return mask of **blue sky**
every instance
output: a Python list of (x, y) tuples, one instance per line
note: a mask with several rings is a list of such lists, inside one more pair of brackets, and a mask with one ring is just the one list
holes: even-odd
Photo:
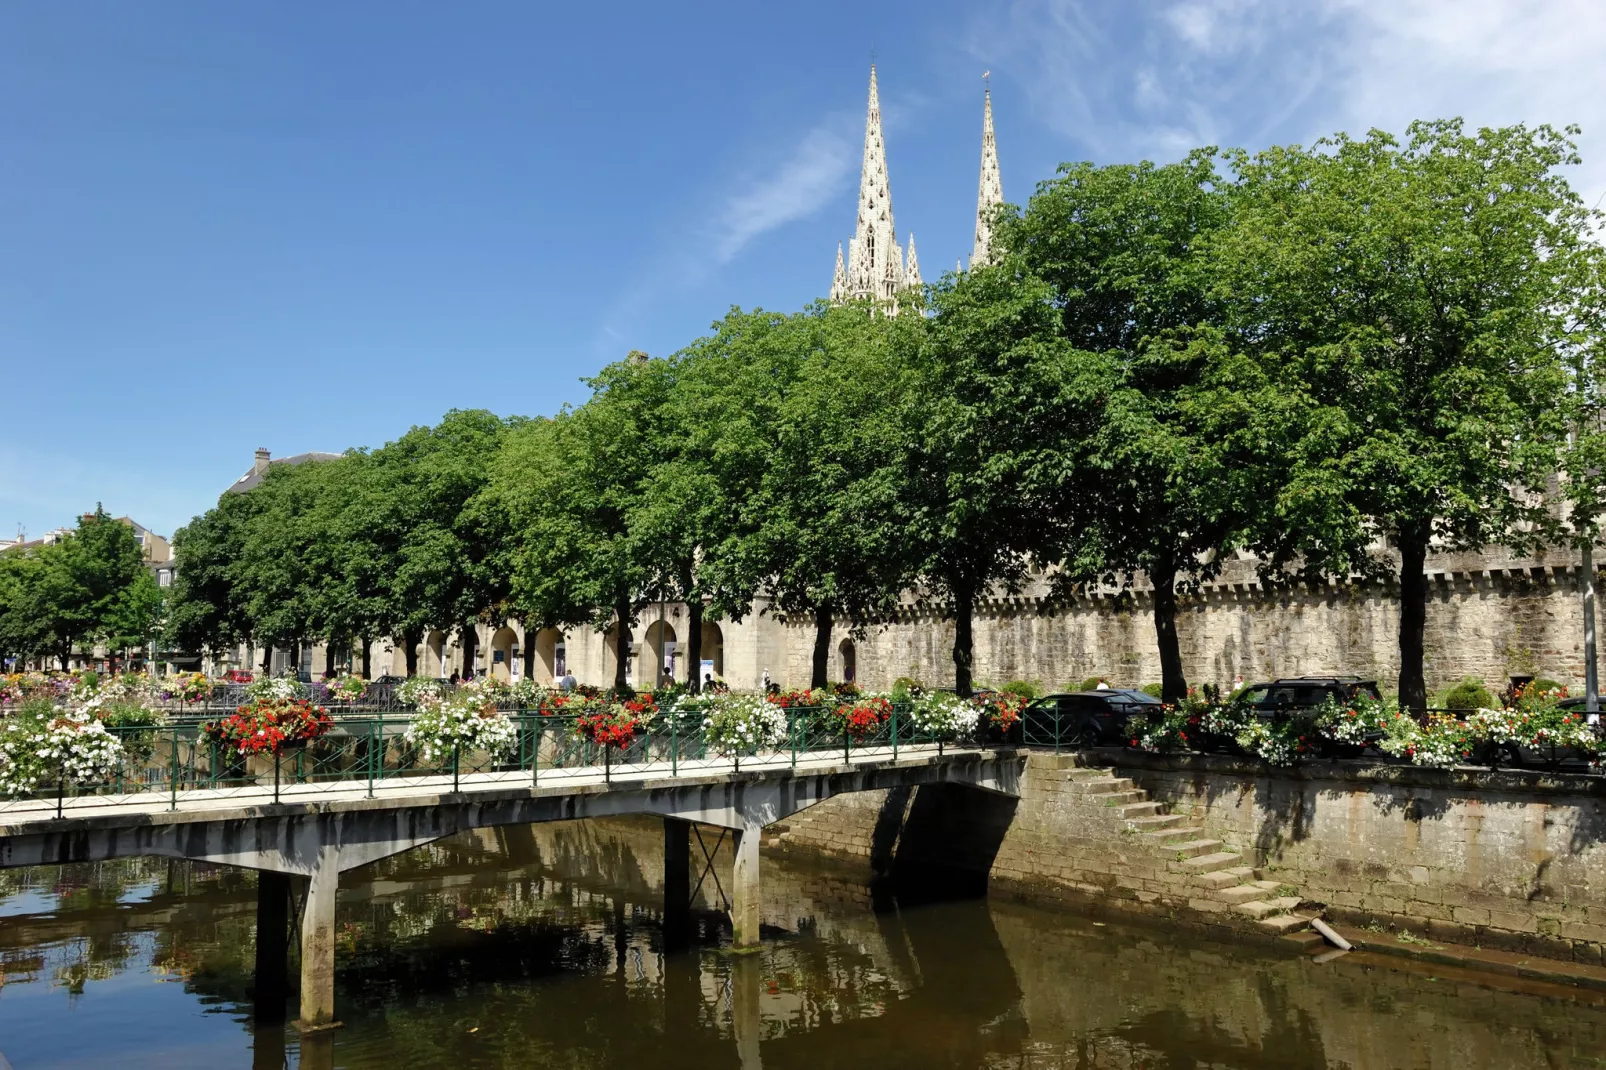
[(165, 533), (208, 506), (264, 445), (277, 455), (379, 444), (456, 406), (535, 415), (584, 398), (579, 379), (634, 347), (664, 355), (691, 341), (731, 305), (795, 309), (827, 290), (836, 242), (852, 236), (868, 62), (880, 69), (893, 200), (900, 236), (914, 232), (928, 279), (968, 253), (977, 179), (982, 71), (991, 68), (1005, 196), (1018, 203), (1063, 160), (1172, 159), (1195, 144), (1261, 146), (1457, 113), (1475, 122), (1580, 122), (1585, 162), (1574, 178), (1592, 204), (1606, 188), (1599, 120), (1606, 109), (1606, 5), (1596, 0), (1073, 0), (539, 5), (526, 2), (251, 4), (11, 0), (0, 13), (0, 535), (20, 524), (35, 535), (100, 502)]

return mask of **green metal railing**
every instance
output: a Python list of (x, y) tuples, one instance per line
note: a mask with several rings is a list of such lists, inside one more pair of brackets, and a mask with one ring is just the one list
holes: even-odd
[(307, 785), (334, 784), (361, 785), (368, 796), (410, 785), (461, 788), (464, 778), (475, 777), (475, 788), (502, 784), (535, 787), (588, 777), (725, 775), (750, 770), (894, 759), (911, 750), (929, 753), (980, 742), (938, 737), (917, 727), (904, 704), (894, 704), (885, 720), (863, 730), (851, 730), (828, 708), (785, 709), (785, 734), (773, 745), (733, 752), (716, 749), (704, 735), (702, 711), (665, 712), (646, 724), (625, 747), (605, 746), (584, 737), (578, 730), (579, 717), (520, 710), (509, 714), (516, 728), (513, 746), (501, 753), (463, 749), (431, 762), (406, 737), (410, 716), (337, 716), (326, 736), (276, 754), (243, 755), (206, 737), (201, 721), (189, 719), (155, 727), (109, 727), (123, 745), (123, 759), (106, 782), (88, 786), (44, 785), (32, 795), (0, 801), (0, 812), (91, 797), (100, 803), (165, 800), (170, 810), (187, 798), (259, 797), (269, 787), (277, 798), (306, 796)]

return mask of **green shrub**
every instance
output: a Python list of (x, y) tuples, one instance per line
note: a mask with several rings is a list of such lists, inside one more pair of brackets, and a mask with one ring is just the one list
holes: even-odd
[(925, 689), (919, 681), (908, 676), (904, 676), (897, 679), (893, 684), (891, 690), (892, 701), (899, 702), (907, 701), (913, 696), (917, 696), (923, 693)]
[(1558, 692), (1563, 690), (1563, 685), (1557, 681), (1549, 678), (1539, 677), (1534, 680), (1531, 686), (1536, 692), (1544, 693), (1549, 692)]
[(1093, 690), (1097, 689), (1101, 683), (1108, 683), (1108, 677), (1103, 675), (1094, 675), (1084, 679), (1079, 685), (1069, 689), (1082, 691)]
[(1141, 689), (1144, 693), (1156, 698), (1161, 698), (1163, 695), (1163, 685), (1158, 682), (1144, 684)]
[(1440, 705), (1444, 708), (1454, 710), (1472, 710), (1496, 707), (1497, 703), (1494, 697), (1480, 679), (1467, 677), (1446, 692), (1441, 700)]
[(1007, 683), (1000, 689), (1002, 693), (1017, 695), (1029, 701), (1041, 696), (1043, 692), (1041, 685), (1035, 682), (1019, 680), (1014, 680)]

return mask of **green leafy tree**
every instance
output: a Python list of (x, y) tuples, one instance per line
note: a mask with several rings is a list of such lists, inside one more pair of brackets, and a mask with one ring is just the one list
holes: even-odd
[(1064, 443), (1076, 464), (1052, 513), (1065, 539), (1056, 580), (1061, 589), (1088, 583), (1132, 585), (1141, 574), (1152, 584), (1152, 610), (1165, 702), (1180, 703), (1187, 691), (1176, 624), (1179, 594), (1216, 575), (1257, 514), (1272, 473), (1266, 452), (1254, 448), (1281, 411), (1277, 393), (1259, 365), (1234, 351), (1221, 330), (1222, 318), (1202, 253), (1210, 237), (1230, 221), (1230, 202), (1214, 167), (1214, 150), (1201, 148), (1176, 165), (1066, 165), (1033, 196), (1021, 216), (1001, 218), (998, 237), (1055, 290), (1061, 336), (1075, 351), (1076, 394), (1089, 406), (1088, 437)]
[(649, 461), (644, 448), (646, 410), (633, 387), (634, 375), (627, 361), (609, 366), (593, 384), (598, 393), (584, 407), (514, 429), (496, 463), (492, 494), (511, 534), (512, 601), (528, 624), (559, 627), (585, 623), (602, 630), (615, 623), (615, 688), (625, 690), (630, 653), (630, 631), (655, 575), (635, 542), (628, 518)]
[(23, 611), (34, 619), (27, 631), (34, 653), (48, 653), (58, 659), (62, 670), (67, 669), (73, 648), (106, 638), (116, 625), (126, 591), (145, 574), (140, 544), (129, 527), (111, 518), (98, 505), (95, 513), (83, 515), (76, 530), (53, 543), (22, 551), (33, 560), (23, 570)]
[(728, 590), (720, 581), (731, 581), (737, 574), (720, 564), (737, 522), (738, 489), (722, 478), (715, 438), (708, 434), (708, 421), (726, 387), (713, 354), (696, 347), (666, 359), (633, 361), (615, 367), (625, 374), (608, 378), (597, 404), (631, 406), (641, 427), (639, 488), (631, 498), (624, 518), (632, 545), (646, 571), (644, 594), (649, 598), (685, 603), (688, 613), (685, 659), (686, 682), (692, 691), (699, 689), (704, 620), (741, 615), (750, 600), (750, 590)]
[(1219, 238), (1213, 263), (1222, 299), (1234, 302), (1237, 328), (1304, 409), (1300, 434), (1287, 447), (1290, 477), (1267, 507), (1263, 542), (1275, 561), (1308, 573), (1378, 572), (1389, 566), (1380, 549), (1394, 550), (1400, 590), (1400, 700), (1414, 709), (1424, 708), (1423, 641), (1427, 596), (1424, 562), (1430, 548), (1473, 549), (1498, 541), (1520, 549), (1552, 526), (1540, 494), (1557, 463), (1557, 448), (1567, 427), (1564, 356), (1592, 219), (1559, 172), (1578, 158), (1568, 135), (1548, 127), (1516, 126), (1468, 133), (1454, 120), (1412, 124), (1403, 145), (1382, 132), (1233, 157), (1239, 184), (1234, 225)]
[(220, 653), (253, 636), (243, 601), (233, 582), (234, 565), (240, 554), (245, 532), (245, 523), (255, 503), (248, 494), (224, 494), (216, 506), (197, 516), (174, 533), (175, 576), (167, 598), (166, 634), (173, 646), (182, 651)]
[[(362, 507), (351, 514), (347, 530), (362, 524), (371, 533), (348, 550), (372, 553), (369, 570), (357, 590), (372, 584), (372, 594), (358, 595), (367, 605), (352, 615), (353, 627), (389, 626), (402, 633), (410, 675), (416, 671), (416, 649), (427, 627), (455, 628), (462, 637), (466, 669), (476, 657), (477, 622), (500, 624), (508, 613), (507, 531), (497, 526), (499, 515), (480, 497), (490, 483), (505, 436), (524, 422), (518, 419), (505, 420), (483, 410), (453, 410), (434, 427), (417, 427), (373, 453), (358, 500)], [(387, 586), (380, 573), (390, 574)]]
[(703, 388), (686, 390), (700, 432), (693, 437), (720, 485), (726, 502), (724, 540), (704, 564), (705, 573), (723, 576), (712, 585), (733, 603), (732, 616), (759, 590), (788, 618), (813, 622), (815, 635), (810, 686), (826, 686), (834, 625), (841, 618), (856, 633), (892, 612), (915, 564), (898, 517), (903, 475), (902, 426), (896, 401), (907, 384), (908, 336), (923, 329), (915, 318), (872, 316), (866, 307), (819, 305), (798, 315), (732, 311), (697, 348), (702, 359), (686, 380)]
[(1033, 561), (1045, 562), (1059, 541), (1049, 509), (1059, 488), (1071, 480), (1075, 460), (1064, 444), (1086, 433), (1072, 395), (1072, 353), (1062, 340), (1055, 292), (1016, 256), (997, 264), (946, 278), (932, 289), (932, 318), (898, 317), (910, 333), (901, 343), (910, 351), (908, 387), (899, 400), (904, 473), (897, 521), (904, 526), (925, 590), (947, 604), (956, 624), (953, 651), (956, 691), (969, 695), (973, 684), (973, 620), (978, 601), (995, 588), (1018, 591)]
[(0, 554), (0, 659), (26, 657), (45, 651), (46, 632), (41, 617), (35, 612), (36, 596), (41, 569), (38, 553), (18, 547)]
[(142, 570), (123, 590), (104, 624), (103, 640), (110, 652), (122, 652), (144, 648), (161, 634), (165, 612), (165, 602), (162, 590), (148, 568)]
[(276, 647), (290, 651), (291, 664), (300, 669), (302, 643), (318, 635), (321, 629), (314, 562), (309, 546), (314, 536), (308, 518), (317, 506), (328, 461), (309, 461), (299, 465), (271, 465), (257, 485), (239, 496), (249, 500), (248, 514), (229, 574), (254, 641), (267, 650)]

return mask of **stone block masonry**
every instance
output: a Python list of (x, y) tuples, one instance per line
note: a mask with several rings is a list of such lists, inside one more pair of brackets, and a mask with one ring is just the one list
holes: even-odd
[(1109, 751), (1104, 756), (1119, 759), (1123, 773), (1188, 820), (1207, 828), (1250, 858), (1267, 876), (1299, 886), (1337, 920), (1407, 929), (1433, 938), (1602, 965), (1606, 934), (1606, 783), (1597, 777), (1557, 775), (1531, 771), (1474, 772), (1320, 762), (1272, 775), (1256, 764), (1206, 756), (1168, 757)]
[(1308, 944), (1307, 921), (1317, 913), (1292, 885), (1257, 874), (1242, 854), (1179, 815), (1167, 814), (1137, 785), (1108, 766), (1090, 765), (1079, 756), (1030, 755), (1017, 798), (985, 797), (981, 793), (898, 788), (804, 811), (769, 829), (766, 843), (773, 851), (817, 855), (866, 864), (874, 873), (902, 877), (939, 871), (986, 874), (991, 888), (1029, 899), (1071, 902), (1089, 907), (1103, 904), (1243, 931), (1265, 938), (1289, 936)]
[[(1229, 562), (1221, 576), (1180, 599), (1177, 626), (1185, 675), (1190, 682), (1222, 685), (1303, 674), (1352, 673), (1379, 680), (1388, 692), (1399, 673), (1397, 584), (1355, 581), (1316, 585), (1265, 585), (1248, 559)], [(1427, 563), (1428, 595), (1424, 665), (1430, 688), (1438, 688), (1472, 675), (1498, 687), (1514, 674), (1544, 675), (1576, 687), (1583, 679), (1583, 628), (1576, 552), (1562, 548), (1523, 558), (1494, 547), (1482, 553), (1432, 554)], [(1019, 595), (990, 597), (979, 605), (974, 627), (976, 679), (993, 684), (1024, 678), (1054, 689), (1099, 674), (1124, 687), (1161, 679), (1149, 587), (1141, 578), (1130, 592), (1105, 591), (1065, 601), (1051, 600), (1043, 583), (1033, 582)], [(933, 686), (952, 681), (953, 624), (939, 606), (911, 602), (890, 622), (872, 629), (857, 642), (857, 679), (874, 690), (887, 688), (906, 675)], [(774, 628), (786, 634), (772, 645), (786, 653), (777, 677), (793, 683), (808, 682), (813, 632), (808, 622)]]
[(859, 862), (882, 874), (933, 867), (985, 872), (991, 891), (1027, 899), (1168, 916), (1179, 922), (1258, 933), (1297, 932), (1318, 909), (1338, 921), (1381, 925), (1435, 939), (1602, 965), (1606, 932), (1606, 784), (1599, 779), (1520, 772), (1492, 774), (1329, 763), (1273, 772), (1257, 764), (1207, 757), (1168, 758), (1111, 750), (1076, 756), (1030, 755), (1017, 801), (946, 786), (906, 788), (834, 798), (769, 828), (766, 843), (774, 850)]

